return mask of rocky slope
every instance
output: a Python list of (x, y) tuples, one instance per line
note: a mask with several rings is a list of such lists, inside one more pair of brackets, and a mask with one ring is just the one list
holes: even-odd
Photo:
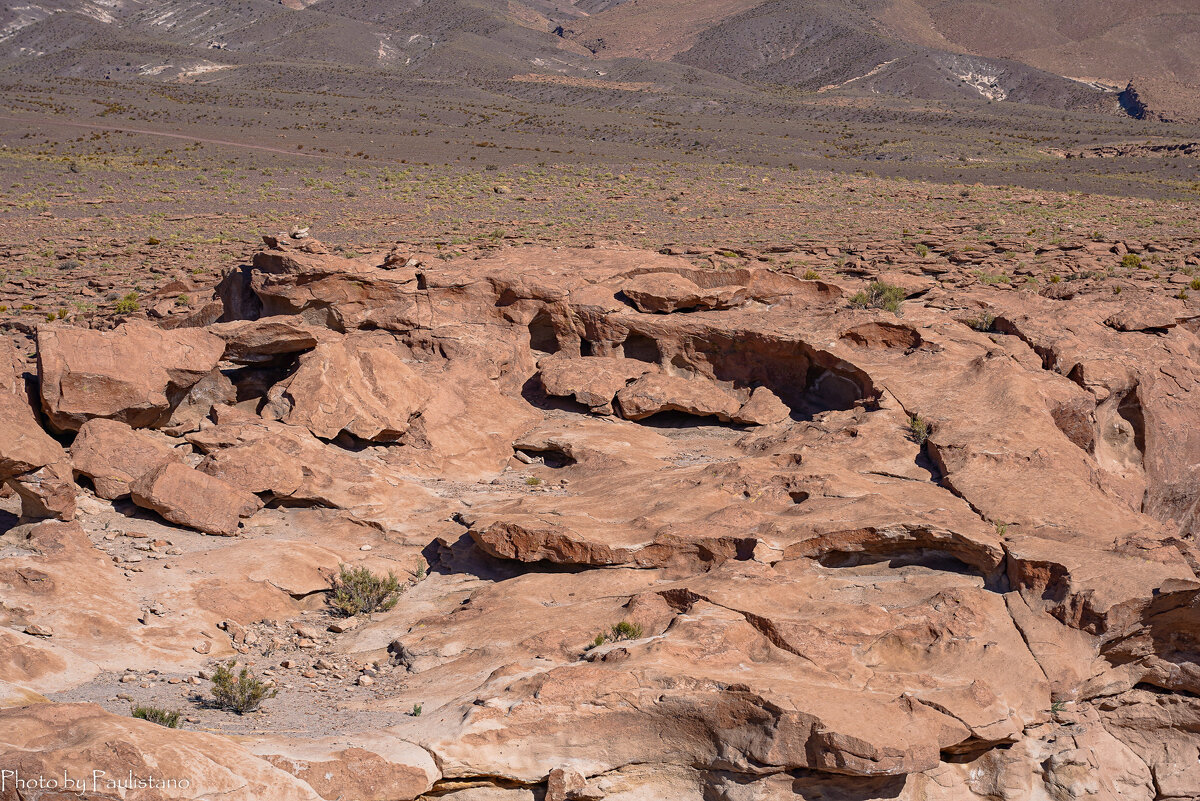
[(267, 83), (280, 91), (327, 92), (334, 73), (340, 81), (354, 74), (366, 96), (379, 98), (381, 73), (449, 80), (464, 97), (480, 86), (509, 95), (527, 94), (531, 75), (543, 92), (591, 106), (606, 93), (647, 92), (723, 98), (743, 92), (776, 94), (778, 88), (955, 102), (1006, 101), (1119, 114), (1118, 94), (1131, 80), (1143, 87), (1152, 118), (1197, 121), (1200, 63), (1195, 56), (1200, 18), (1187, 0), (1147, 4), (1126, 0), (1105, 0), (1083, 17), (1071, 6), (1012, 0), (989, 3), (919, 0), (827, 0), (799, 3), (788, 0), (646, 0), (548, 3), (544, 1), (444, 0), (380, 4), (353, 0), (252, 1), (234, 5), (207, 0), (148, 3), (138, 0), (55, 0), (0, 9), (0, 66), (21, 79), (148, 80), (235, 86)]
[[(12, 515), (0, 547), (0, 766), (26, 777), (153, 775), (175, 786), (139, 788), (125, 798), (590, 799), (1181, 799), (1199, 796), (1196, 531), (1200, 341), (1187, 303), (1161, 290), (1046, 287), (1040, 294), (955, 279), (916, 258), (861, 264), (860, 279), (817, 280), (784, 268), (701, 269), (679, 256), (619, 248), (506, 248), (461, 261), (405, 251), (343, 259), (309, 238), (280, 237), (221, 280), (208, 301), (102, 330), (49, 322), (38, 330), (36, 366), (0, 351), (0, 470)], [(348, 621), (328, 614), (327, 591), (340, 563), (394, 572), (407, 587), (395, 609)], [(208, 707), (203, 676), (231, 656), (253, 665), (280, 691), (260, 712), (240, 717)], [(185, 731), (128, 718), (130, 701), (183, 710)], [(57, 789), (8, 788), (0, 798), (53, 799)]]

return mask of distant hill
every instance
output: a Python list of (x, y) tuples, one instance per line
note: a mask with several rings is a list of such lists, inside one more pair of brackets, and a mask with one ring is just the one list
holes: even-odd
[(1200, 120), (1200, 12), (1194, 0), (1093, 0), (1085, 3), (1062, 0), (420, 0), (381, 3), (376, 0), (167, 0), (51, 0), (0, 9), (0, 68), (26, 75), (219, 82), (236, 79), (234, 68), (266, 64), (328, 65), (330, 69), (401, 71), (414, 76), (468, 82), (610, 87), (621, 92), (632, 86), (700, 94), (740, 86), (749, 91), (888, 95), (916, 100), (1010, 102), (1118, 113), (1123, 108), (1149, 118)]

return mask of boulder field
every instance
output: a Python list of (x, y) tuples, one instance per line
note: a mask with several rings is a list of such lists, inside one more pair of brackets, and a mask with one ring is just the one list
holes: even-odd
[[(899, 279), (895, 309), (874, 307), (862, 281), (809, 280), (773, 269), (706, 270), (676, 256), (622, 248), (504, 248), (468, 261), (417, 253), (343, 259), (313, 240), (281, 237), (225, 277), (196, 311), (157, 322), (133, 318), (106, 331), (48, 323), (36, 333), (36, 365), (0, 350), (0, 633), (0, 768), (25, 777), (158, 775), (176, 783), (89, 795), (95, 798), (524, 801), (971, 801), (1144, 801), (1200, 798), (1200, 505), (1200, 324), (1176, 299), (1144, 292), (1046, 297), (1002, 287), (952, 288)], [(405, 590), (394, 609), (350, 620), (331, 617), (325, 598), (340, 564), (396, 574)], [(204, 703), (208, 672), (233, 657), (259, 671), (279, 692), (259, 712), (239, 717)], [(180, 730), (129, 717), (131, 702), (180, 709)], [(62, 789), (8, 787), (0, 798), (49, 801)]]

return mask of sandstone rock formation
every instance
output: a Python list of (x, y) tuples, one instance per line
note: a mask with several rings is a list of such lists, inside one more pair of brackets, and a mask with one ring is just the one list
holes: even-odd
[(342, 341), (321, 346), (302, 358), (294, 374), (271, 391), (280, 405), (282, 422), (307, 427), (315, 436), (331, 440), (344, 431), (362, 439), (377, 441), (397, 441), (408, 430), (411, 420), (424, 406), (430, 391), (424, 381), (397, 355), (395, 342), (389, 337), (348, 337)]
[(22, 498), (22, 517), (57, 517), (66, 521), (73, 517), (75, 509), (75, 488), (70, 473), (70, 464), (61, 445), (40, 428), (26, 398), (0, 387), (0, 485), (11, 486)]
[(166, 439), (133, 429), (121, 422), (104, 418), (95, 418), (83, 424), (70, 449), (71, 461), (76, 472), (90, 478), (96, 495), (101, 498), (114, 499), (129, 495), (130, 485), (151, 470), (168, 461), (182, 461), (182, 456)]
[[(68, 456), (11, 391), (1, 411), (0, 465), (17, 488), (83, 475), (78, 521), (14, 526), (0, 541), (0, 757), (30, 771), (93, 765), (112, 772), (184, 764), (210, 797), (747, 801), (830, 798), (932, 801), (1180, 799), (1200, 796), (1198, 610), (1200, 339), (1180, 303), (1147, 294), (1074, 293), (1070, 301), (986, 287), (930, 289), (918, 273), (896, 313), (849, 303), (862, 284), (807, 281), (768, 268), (705, 272), (683, 258), (619, 248), (504, 248), (477, 260), (340, 259), (310, 239), (278, 240), (216, 290), (225, 322), (170, 331), (128, 326), (106, 334), (48, 327), (39, 339), (43, 402), (52, 425), (77, 432)], [(249, 661), (281, 689), (260, 713), (240, 720), (206, 707), (192, 675), (232, 656)], [(395, 573), (405, 589), (394, 609), (350, 621), (328, 615), (324, 595), (342, 563)], [(242, 736), (158, 729), (126, 717), (122, 696), (180, 707), (202, 727)], [(136, 372), (116, 357), (134, 341), (148, 349)], [(221, 391), (183, 399), (208, 377)], [(205, 357), (186, 370), (178, 358), (189, 347)]]
[(147, 326), (128, 324), (108, 333), (67, 327), (47, 327), (40, 330), (38, 340), (38, 370), (43, 408), (51, 425), (59, 430), (78, 430), (85, 421), (98, 417), (115, 419), (135, 427), (151, 427), (163, 424), (188, 390), (215, 367), (224, 350), (222, 340), (197, 328), (166, 331)]
[(174, 461), (167, 461), (147, 471), (129, 486), (134, 504), (157, 512), (170, 522), (212, 534), (229, 536), (236, 533), (239, 518), (249, 517), (263, 505), (256, 496), (214, 477)]

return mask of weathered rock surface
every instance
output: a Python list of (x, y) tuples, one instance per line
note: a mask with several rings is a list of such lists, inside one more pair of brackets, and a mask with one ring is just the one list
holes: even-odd
[(169, 461), (182, 461), (182, 456), (165, 438), (131, 428), (123, 422), (97, 417), (83, 424), (70, 449), (71, 462), (76, 473), (89, 477), (98, 497), (112, 500), (129, 495), (130, 485), (151, 470)]
[(241, 364), (253, 364), (268, 362), (281, 355), (303, 352), (315, 348), (322, 335), (321, 331), (285, 317), (254, 320), (240, 320), (208, 326), (206, 330), (222, 338), (225, 342), (224, 359)]
[(130, 491), (134, 504), (156, 512), (172, 523), (216, 535), (231, 536), (237, 533), (239, 519), (248, 517), (262, 507), (262, 503), (255, 495), (212, 476), (175, 461), (168, 461), (151, 469), (131, 483)]
[(632, 382), (648, 373), (659, 371), (657, 366), (632, 359), (621, 359), (594, 357), (585, 357), (577, 359), (554, 357), (549, 357), (539, 362), (539, 374), (544, 390), (551, 396), (572, 397), (578, 402), (590, 407), (593, 412), (600, 414), (613, 414), (612, 402), (618, 392)]
[(18, 395), (5, 391), (0, 391), (0, 479), (8, 479), (66, 459), (66, 455), (61, 446), (40, 427), (28, 406)]
[(42, 430), (25, 398), (0, 387), (0, 486), (10, 486), (22, 499), (21, 516), (31, 518), (54, 517), (69, 521), (75, 513), (75, 487), (71, 476), (69, 459), (60, 444)]
[(666, 374), (657, 374), (640, 378), (616, 393), (622, 416), (631, 420), (641, 420), (661, 412), (674, 411), (702, 417), (711, 416), (723, 421), (729, 421), (741, 406), (740, 400), (717, 385), (702, 378), (687, 378)]
[(43, 408), (51, 425), (60, 430), (78, 430), (86, 420), (98, 417), (115, 419), (137, 428), (164, 424), (188, 390), (213, 370), (225, 349), (220, 339), (200, 329), (163, 330), (143, 325), (127, 324), (107, 333), (54, 325), (40, 329), (38, 337), (38, 368)]
[[(1194, 545), (1200, 514), (1200, 342), (1181, 300), (1072, 291), (1055, 297), (929, 279), (923, 267), (887, 276), (907, 291), (901, 315), (846, 302), (860, 284), (802, 280), (767, 269), (702, 270), (681, 258), (620, 248), (501, 248), (481, 259), (338, 258), (310, 239), (278, 240), (219, 289), (226, 320), (201, 331), (207, 367), (185, 377), (138, 379), (94, 403), (41, 391), (57, 428), (77, 428), (73, 466), (96, 490), (80, 493), (80, 522), (18, 526), (0, 540), (0, 681), (23, 707), (0, 712), (0, 752), (32, 771), (52, 762), (144, 769), (146, 756), (195, 766), (212, 795), (268, 797), (726, 801), (827, 798), (927, 801), (1178, 800), (1199, 795), (1200, 554)], [(184, 676), (236, 654), (268, 672), (281, 694), (247, 721), (225, 716), (147, 669), (159, 664)], [(351, 622), (326, 616), (323, 594), (340, 563), (394, 571), (405, 584), (396, 608)], [(147, 742), (144, 724), (63, 701), (110, 700), (123, 688), (162, 703), (182, 703), (207, 728), (237, 731), (245, 740), (161, 729)], [(36, 430), (30, 414), (0, 446), (13, 485), (46, 483), (66, 461), (56, 441)], [(167, 365), (181, 347), (167, 332), (130, 328), (77, 335), (103, 351), (134, 337), (148, 348), (142, 364)], [(124, 494), (182, 529), (99, 500)], [(55, 325), (45, 336), (44, 366), (74, 335)], [(58, 371), (61, 376), (119, 375), (113, 362)], [(966, 249), (950, 263), (977, 264)]]
[(630, 279), (621, 286), (620, 292), (631, 301), (638, 310), (645, 312), (668, 313), (677, 311), (725, 309), (744, 301), (748, 293), (746, 287), (720, 288), (705, 290), (683, 275), (671, 272), (655, 272), (642, 274)]
[(171, 731), (165, 736), (161, 725), (115, 715), (90, 704), (37, 704), (0, 711), (0, 765), (26, 777), (55, 778), (59, 789), (25, 791), (11, 797), (41, 801), (74, 794), (74, 788), (62, 793), (63, 776), (82, 781), (90, 797), (118, 797), (125, 792), (117, 782), (128, 784), (130, 773), (142, 781), (170, 782), (151, 788), (132, 788), (139, 797), (150, 799), (204, 799), (215, 795), (235, 801), (247, 801), (268, 797), (282, 801), (318, 801), (321, 797), (310, 786), (250, 754), (227, 738), (200, 732)]
[(310, 786), (324, 799), (350, 797), (364, 801), (392, 801), (418, 798), (431, 789), (441, 774), (430, 754), (418, 746), (384, 735), (360, 735), (352, 738), (325, 738), (314, 740), (288, 740), (281, 738), (262, 738), (249, 746), (252, 753), (279, 769), (290, 773)]
[(296, 372), (273, 390), (284, 410), (281, 419), (287, 424), (307, 427), (313, 434), (324, 439), (332, 439), (344, 431), (362, 439), (377, 441), (397, 441), (408, 430), (412, 419), (424, 406), (430, 393), (429, 386), (402, 360), (391, 337), (352, 338), (321, 346), (301, 359)]

